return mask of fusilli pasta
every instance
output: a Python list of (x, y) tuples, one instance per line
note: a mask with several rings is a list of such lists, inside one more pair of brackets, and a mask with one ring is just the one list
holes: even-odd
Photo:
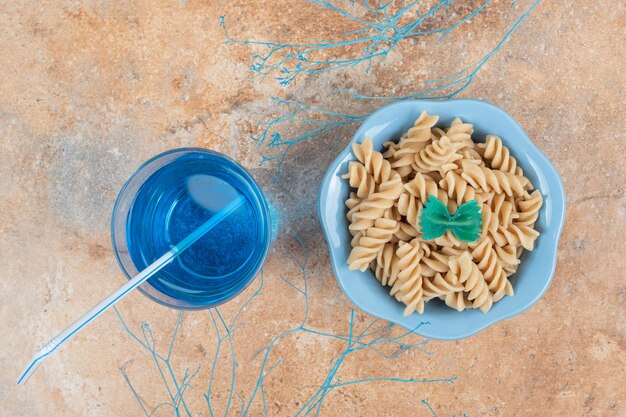
[[(448, 306), (459, 311), (475, 307), (486, 313), (494, 303), (506, 296), (514, 296), (513, 285), (509, 279), (517, 270), (523, 250), (532, 250), (539, 233), (535, 228), (543, 202), (542, 194), (533, 187), (516, 160), (498, 136), (487, 135), (485, 143), (473, 143), (474, 126), (457, 118), (446, 128), (436, 127), (439, 117), (422, 112), (414, 124), (397, 142), (385, 141), (383, 153), (374, 150), (371, 140), (367, 138), (360, 144), (353, 144), (353, 152), (357, 160), (349, 163), (345, 177), (353, 190), (346, 202), (352, 248), (348, 261), (350, 269), (366, 270), (370, 266), (379, 282), (390, 289), (390, 294), (406, 305), (404, 314), (422, 313), (428, 300), (442, 300)], [(435, 239), (424, 241), (419, 224), (421, 212), (430, 195), (437, 197), (452, 215), (462, 203), (476, 200), (482, 212), (481, 236), (473, 242), (463, 242), (449, 230)]]

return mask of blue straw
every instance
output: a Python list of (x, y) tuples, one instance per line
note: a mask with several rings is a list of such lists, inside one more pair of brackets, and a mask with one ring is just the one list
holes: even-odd
[(94, 307), (87, 312), (63, 331), (38, 350), (17, 381), (18, 384), (25, 384), (44, 359), (50, 355), (60, 346), (94, 319), (126, 295), (162, 269), (212, 229), (245, 202), (245, 198), (240, 194), (209, 219), (176, 245), (172, 246), (170, 250)]

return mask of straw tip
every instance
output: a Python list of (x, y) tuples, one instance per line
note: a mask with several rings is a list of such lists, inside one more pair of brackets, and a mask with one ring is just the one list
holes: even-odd
[(41, 363), (41, 359), (35, 359), (37, 360), (32, 360), (22, 373), (18, 379), (17, 382), (18, 385), (22, 385), (26, 384), (29, 379), (39, 366)]

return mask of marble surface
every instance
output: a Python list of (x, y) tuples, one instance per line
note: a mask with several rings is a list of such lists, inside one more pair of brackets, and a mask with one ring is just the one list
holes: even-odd
[[(238, 395), (247, 403), (258, 379), (265, 348), (277, 334), (299, 325), (304, 313), (303, 299), (280, 279), (280, 275), (298, 281), (301, 271), (291, 256), (307, 261), (310, 327), (323, 331), (346, 334), (352, 308), (335, 283), (316, 213), (317, 190), (323, 172), (357, 127), (350, 125), (294, 146), (286, 156), (280, 179), (274, 182), (277, 163), (258, 164), (270, 150), (248, 139), (259, 131), (257, 123), (283, 111), (272, 95), (350, 114), (368, 114), (383, 103), (356, 99), (334, 92), (342, 87), (384, 96), (410, 94), (421, 81), (451, 73), (492, 49), (531, 2), (496, 2), (437, 45), (435, 40), (406, 40), (366, 75), (363, 66), (299, 79), (283, 88), (270, 77), (263, 79), (249, 70), (254, 47), (226, 43), (218, 18), (224, 14), (230, 31), (238, 37), (296, 42), (327, 38), (347, 28), (342, 17), (305, 2), (147, 1), (55, 1), (3, 3), (0, 7), (0, 249), (0, 398), (5, 416), (144, 416), (131, 385), (148, 412), (170, 398), (151, 356), (127, 334), (114, 311), (106, 313), (47, 361), (24, 388), (14, 382), (35, 349), (125, 281), (111, 251), (109, 228), (111, 208), (120, 186), (142, 161), (164, 150), (184, 146), (209, 147), (237, 159), (261, 181), (276, 211), (278, 235), (265, 269), (263, 291), (240, 316), (241, 324), (233, 334)], [(424, 399), (438, 416), (547, 416), (554, 415), (617, 416), (626, 415), (626, 349), (625, 223), (626, 135), (623, 126), (626, 47), (624, 40), (626, 10), (623, 2), (577, 0), (569, 2), (543, 1), (458, 96), (486, 99), (511, 113), (558, 168), (566, 188), (568, 211), (555, 278), (545, 297), (529, 311), (460, 342), (431, 342), (425, 347), (432, 355), (414, 349), (392, 360), (367, 349), (342, 362), (341, 382), (370, 377), (443, 379), (457, 377), (453, 382), (405, 383), (382, 381), (338, 388), (326, 397), (319, 415), (357, 415), (432, 416)], [(323, 382), (334, 359), (346, 346), (340, 341), (300, 332), (279, 340), (268, 359), (269, 366), (281, 362), (265, 378), (262, 391), (247, 410), (252, 415), (293, 415)], [(209, 415), (206, 399), (216, 343), (210, 311), (185, 314), (169, 361), (178, 376), (201, 367), (185, 394), (187, 409), (180, 407), (181, 415)], [(138, 335), (140, 323), (149, 321), (158, 350), (166, 353), (178, 315), (136, 293), (121, 301), (118, 312)], [(210, 397), (217, 414), (223, 415), (231, 382), (230, 347), (221, 349)], [(219, 310), (230, 318), (256, 287)], [(454, 12), (462, 15), (480, 3), (466, 1)], [(154, 411), (155, 416), (172, 415), (172, 406), (164, 405)], [(239, 415), (240, 401), (235, 395), (228, 414)], [(355, 325), (372, 320), (357, 311)]]

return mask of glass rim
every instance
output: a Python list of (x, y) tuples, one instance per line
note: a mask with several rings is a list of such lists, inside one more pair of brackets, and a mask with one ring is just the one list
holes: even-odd
[[(120, 189), (114, 204), (111, 217), (111, 240), (114, 253), (119, 266), (127, 279), (131, 279), (135, 276), (130, 274), (121, 258), (120, 249), (128, 250), (128, 244), (120, 245), (117, 240), (116, 223), (120, 215), (120, 204), (125, 196), (129, 186), (136, 180), (138, 175), (143, 172), (151, 165), (165, 157), (178, 153), (183, 154), (193, 152), (197, 152), (212, 155), (240, 169), (246, 182), (250, 185), (258, 199), (258, 207), (262, 222), (266, 231), (267, 239), (256, 264), (251, 270), (243, 285), (227, 297), (217, 302), (206, 304), (195, 304), (180, 300), (162, 292), (153, 286), (147, 281), (143, 283), (137, 288), (144, 296), (157, 303), (173, 309), (186, 310), (203, 310), (219, 306), (233, 299), (247, 288), (256, 278), (266, 260), (271, 244), (271, 221), (269, 207), (264, 192), (247, 169), (230, 157), (219, 152), (204, 148), (196, 147), (183, 147), (169, 150), (158, 154), (143, 162), (128, 178)], [(173, 161), (168, 161), (151, 172), (146, 177), (139, 185), (139, 188), (156, 171)], [(135, 192), (131, 197), (134, 202)], [(126, 212), (124, 222), (128, 216)], [(131, 258), (131, 263), (135, 265)]]

